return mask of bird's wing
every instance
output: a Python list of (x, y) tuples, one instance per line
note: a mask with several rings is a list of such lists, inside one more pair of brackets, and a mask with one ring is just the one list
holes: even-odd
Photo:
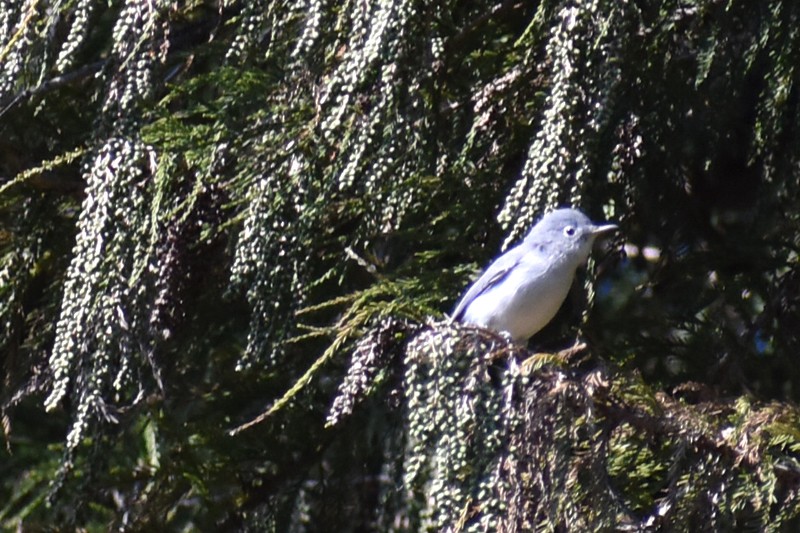
[(462, 298), (451, 315), (450, 322), (461, 320), (467, 307), (477, 298), (482, 294), (503, 280), (514, 267), (518, 265), (524, 253), (519, 245), (508, 252), (502, 255), (493, 262), (470, 288)]

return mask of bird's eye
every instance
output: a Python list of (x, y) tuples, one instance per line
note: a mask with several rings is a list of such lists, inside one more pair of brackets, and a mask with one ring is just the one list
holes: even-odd
[(571, 237), (575, 235), (576, 231), (576, 229), (572, 226), (566, 226), (564, 229), (564, 234), (569, 237)]

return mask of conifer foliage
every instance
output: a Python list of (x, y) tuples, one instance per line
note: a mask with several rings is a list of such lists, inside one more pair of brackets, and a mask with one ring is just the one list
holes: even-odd
[[(786, 530), (800, 526), (800, 369), (793, 359), (800, 349), (800, 142), (800, 4), (786, 0), (572, 0), (441, 2), (414, 0), (217, 2), (0, 0), (0, 407), (5, 445), (0, 492), (0, 523), (4, 529), (74, 528), (163, 530), (388, 531)], [(499, 334), (449, 322), (443, 315), (483, 264), (518, 240), (545, 210), (568, 203), (621, 226), (621, 232), (600, 250), (555, 321), (524, 349)]]

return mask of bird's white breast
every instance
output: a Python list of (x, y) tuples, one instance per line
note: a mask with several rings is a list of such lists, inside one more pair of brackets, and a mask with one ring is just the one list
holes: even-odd
[[(521, 260), (502, 281), (479, 296), (469, 305), (464, 314), (465, 322), (508, 332), (516, 342), (523, 342), (540, 330), (554, 317), (567, 295), (575, 274), (575, 265), (559, 261), (550, 264), (548, 269), (543, 266), (541, 256), (533, 252), (524, 255)], [(547, 280), (546, 284), (542, 282), (543, 275)]]

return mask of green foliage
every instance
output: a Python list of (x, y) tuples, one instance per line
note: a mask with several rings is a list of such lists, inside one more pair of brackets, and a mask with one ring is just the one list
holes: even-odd
[[(607, 0), (448, 3), (407, 0), (210, 2), (0, 0), (0, 344), (3, 363), (0, 405), (8, 457), (0, 487), (2, 527), (32, 529), (55, 523), (86, 529), (423, 530), (763, 529), (796, 528), (800, 452), (798, 371), (800, 180), (798, 174), (800, 6), (786, 0), (626, 2)], [(534, 339), (535, 356), (498, 335), (438, 320), (479, 266), (516, 240), (545, 209), (569, 203), (620, 224), (623, 231), (597, 261), (554, 323)], [(562, 351), (579, 335), (588, 347)]]
[[(742, 399), (735, 404), (718, 401), (691, 404), (656, 394), (638, 377), (595, 367), (588, 372), (573, 364), (586, 345), (563, 351), (561, 365), (537, 364), (538, 355), (517, 364), (527, 353), (499, 336), (475, 329), (435, 322), (424, 327), (386, 320), (361, 340), (331, 413), (334, 422), (353, 410), (354, 403), (364, 402), (365, 392), (382, 383), (395, 384), (391, 394), (404, 394), (403, 426), (405, 500), (394, 512), (404, 517), (410, 530), (604, 530), (613, 528), (692, 530), (699, 522), (724, 531), (752, 527), (764, 530), (779, 529), (784, 522), (796, 518), (797, 441), (797, 408), (778, 404), (757, 407)], [(402, 380), (379, 375), (377, 370), (403, 372)]]

